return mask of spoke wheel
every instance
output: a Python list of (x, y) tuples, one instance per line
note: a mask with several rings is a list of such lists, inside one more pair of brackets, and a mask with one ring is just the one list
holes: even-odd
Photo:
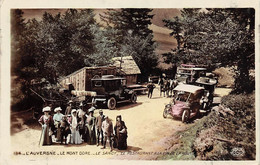
[(134, 92), (131, 96), (130, 102), (131, 101), (132, 103), (136, 103), (137, 99), (137, 96)]
[(109, 98), (109, 99), (107, 103), (108, 108), (111, 110), (115, 109), (116, 107), (116, 99), (113, 97)]
[(188, 110), (184, 110), (182, 116), (182, 121), (183, 123), (187, 123), (188, 120), (190, 116), (190, 111)]

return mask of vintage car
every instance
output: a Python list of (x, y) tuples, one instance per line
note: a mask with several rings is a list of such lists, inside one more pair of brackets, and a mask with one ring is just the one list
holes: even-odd
[(206, 74), (207, 69), (206, 68), (190, 67), (179, 67), (177, 70), (176, 78), (179, 83), (194, 84), (196, 80), (200, 77), (205, 76)]
[(116, 108), (117, 103), (125, 101), (129, 101), (133, 103), (136, 103), (137, 97), (137, 95), (135, 91), (126, 87), (126, 79), (121, 77), (117, 77), (113, 75), (105, 75), (100, 78), (98, 77), (91, 79), (91, 90), (96, 92), (96, 95), (94, 99), (94, 102), (97, 106), (101, 104), (106, 104), (108, 108), (112, 110)]
[(204, 94), (204, 87), (194, 86), (196, 85), (184, 84), (179, 84), (178, 86), (174, 88), (175, 94), (174, 98), (173, 99), (170, 103), (166, 105), (164, 110), (163, 112), (163, 116), (165, 119), (168, 115), (168, 114), (175, 118), (181, 118), (182, 122), (187, 122), (192, 118), (198, 115), (201, 107), (201, 100)]

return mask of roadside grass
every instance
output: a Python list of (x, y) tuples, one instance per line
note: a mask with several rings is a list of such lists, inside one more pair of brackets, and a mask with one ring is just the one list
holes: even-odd
[(202, 130), (208, 127), (208, 123), (207, 125), (206, 123), (213, 119), (215, 118), (211, 112), (210, 114), (198, 120), (196, 120), (194, 125), (191, 125), (188, 129), (176, 133), (176, 137), (178, 140), (179, 147), (176, 148), (171, 151), (169, 151), (173, 153), (174, 154), (168, 155), (159, 156), (157, 159), (162, 160), (193, 160), (196, 158), (196, 154), (193, 149), (195, 140), (196, 140), (198, 133)]
[[(234, 114), (225, 113), (217, 111), (212, 111), (206, 116), (198, 120), (187, 129), (183, 131), (177, 132), (173, 141), (173, 146), (167, 152), (173, 153), (170, 155), (164, 155), (157, 158), (159, 160), (230, 160), (255, 160), (256, 153), (256, 149), (255, 128), (255, 94), (254, 92), (248, 95), (244, 94), (237, 95), (231, 94), (226, 96), (222, 98), (222, 104), (226, 107), (230, 109)], [(235, 148), (239, 148), (245, 151), (241, 156), (236, 156), (232, 155), (232, 150)]]

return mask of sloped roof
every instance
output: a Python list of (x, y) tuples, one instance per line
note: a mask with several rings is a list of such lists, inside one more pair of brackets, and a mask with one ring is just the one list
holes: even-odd
[[(139, 68), (136, 63), (132, 57), (133, 56), (124, 56), (123, 58), (122, 56), (122, 61), (123, 61), (121, 65), (122, 69), (121, 70), (124, 74), (128, 75), (137, 74), (141, 74), (141, 72)], [(112, 59), (114, 62), (114, 64), (113, 65), (119, 68), (120, 67), (120, 63), (121, 57), (115, 57)]]
[(195, 93), (196, 91), (204, 89), (203, 87), (195, 86), (196, 85), (183, 84), (179, 84), (178, 86), (173, 89), (176, 91), (182, 91), (186, 92)]

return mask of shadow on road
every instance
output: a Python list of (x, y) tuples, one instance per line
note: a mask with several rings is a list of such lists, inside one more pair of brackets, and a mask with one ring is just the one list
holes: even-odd
[(120, 150), (116, 148), (112, 149), (115, 151), (120, 152), (131, 152), (129, 151), (134, 152), (141, 150), (143, 149), (139, 147), (129, 146), (127, 146), (127, 149), (125, 150)]
[(142, 104), (143, 103), (138, 102), (134, 104), (126, 102), (122, 102), (124, 103), (119, 103), (117, 106), (116, 110), (126, 110), (130, 108), (136, 107)]

